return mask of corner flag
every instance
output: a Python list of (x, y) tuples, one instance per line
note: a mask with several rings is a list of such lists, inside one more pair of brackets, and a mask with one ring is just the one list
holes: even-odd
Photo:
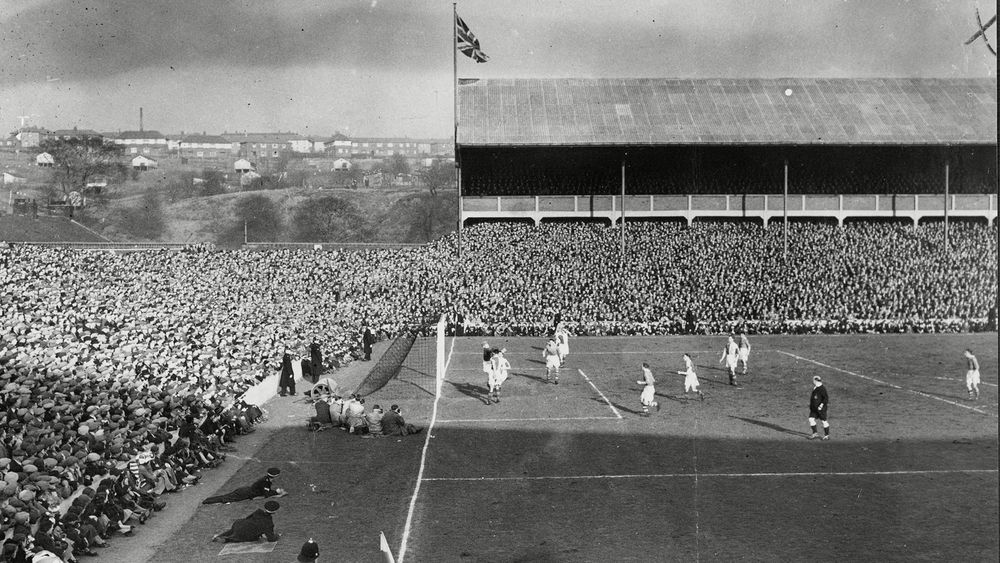
[(395, 563), (395, 560), (387, 541), (385, 536), (383, 532), (380, 532), (380, 549), (385, 563)]

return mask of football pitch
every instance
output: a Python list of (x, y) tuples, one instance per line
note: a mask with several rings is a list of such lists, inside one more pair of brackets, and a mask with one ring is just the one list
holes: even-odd
[[(832, 335), (751, 337), (750, 369), (738, 388), (727, 384), (727, 373), (719, 361), (725, 337), (614, 337), (573, 339), (559, 385), (546, 383), (541, 338), (488, 338), (492, 346), (504, 347), (513, 368), (499, 404), (486, 404), (480, 338), (447, 339), (447, 371), (438, 400), (422, 385), (397, 381), (368, 398), (368, 403), (400, 403), (409, 421), (426, 426), (434, 418), (431, 432), (398, 439), (362, 440), (336, 430), (310, 434), (297, 423), (279, 431), (225, 488), (247, 483), (269, 465), (280, 464), (289, 494), (275, 519), (284, 536), (273, 553), (239, 555), (246, 561), (293, 560), (302, 541), (314, 536), (330, 561), (378, 561), (378, 532), (384, 530), (398, 561), (763, 561), (998, 560), (997, 334), (967, 335)], [(245, 503), (238, 507), (204, 507), (153, 560), (235, 560), (196, 535), (225, 528), (231, 518), (245, 516), (255, 507)], [(831, 441), (808, 440), (808, 403), (813, 375), (821, 375), (830, 395)], [(648, 417), (639, 416), (639, 365), (650, 362), (661, 408)], [(982, 367), (981, 399), (966, 399), (964, 348), (974, 349)], [(706, 400), (683, 394), (682, 353), (692, 354)]]

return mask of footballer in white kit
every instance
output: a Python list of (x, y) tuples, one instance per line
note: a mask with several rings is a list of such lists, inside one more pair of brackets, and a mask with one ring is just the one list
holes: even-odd
[(684, 384), (685, 394), (689, 392), (693, 392), (698, 394), (701, 400), (704, 400), (704, 394), (699, 390), (700, 384), (695, 371), (693, 362), (689, 354), (682, 355), (685, 362), (685, 371), (678, 371), (677, 373), (685, 376)]
[(738, 355), (738, 346), (732, 335), (730, 335), (723, 351), (720, 363), (724, 363), (729, 372), (729, 383), (734, 386), (737, 385), (736, 376), (736, 371)]
[(554, 339), (549, 339), (542, 353), (544, 359), (546, 364), (546, 382), (553, 382), (558, 385), (559, 377), (560, 362), (558, 348)]
[(568, 341), (569, 335), (564, 326), (560, 325), (555, 332), (555, 338), (561, 366), (564, 364), (565, 360), (569, 353), (569, 348)]
[(966, 384), (970, 400), (979, 399), (980, 395), (979, 386), (981, 378), (980, 373), (980, 367), (977, 359), (970, 349), (966, 349), (963, 354), (967, 361)]
[(642, 416), (649, 416), (649, 407), (655, 407), (659, 412), (659, 404), (655, 399), (655, 382), (648, 363), (643, 362), (641, 367), (642, 379), (637, 381), (637, 383), (644, 386), (640, 396), (640, 403), (643, 409)]
[(493, 403), (500, 403), (500, 393), (502, 384), (508, 379), (508, 372), (511, 366), (504, 355), (505, 349), (493, 349), (491, 361), (492, 367), (489, 384), (490, 386), (490, 397)]
[(750, 343), (745, 334), (741, 332), (737, 360), (743, 363), (742, 375), (746, 375), (748, 371), (748, 360), (751, 349)]

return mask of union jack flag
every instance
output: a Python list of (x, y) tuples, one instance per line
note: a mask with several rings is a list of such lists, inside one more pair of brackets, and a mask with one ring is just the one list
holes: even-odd
[(464, 54), (479, 63), (487, 62), (489, 58), (480, 48), (479, 40), (475, 37), (463, 20), (456, 13), (456, 22), (457, 48)]

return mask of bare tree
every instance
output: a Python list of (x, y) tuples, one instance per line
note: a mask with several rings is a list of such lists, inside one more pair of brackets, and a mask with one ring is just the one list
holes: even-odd
[(437, 196), (437, 190), (445, 188), (451, 188), (455, 186), (455, 169), (453, 164), (439, 161), (431, 166), (422, 170), (417, 174), (421, 181), (428, 190), (432, 196)]
[(117, 173), (123, 169), (124, 146), (107, 143), (98, 138), (85, 138), (83, 139), (57, 139), (44, 141), (40, 146), (41, 150), (52, 155), (54, 161), (53, 180), (65, 196), (75, 190), (83, 190), (90, 179), (97, 175)]

